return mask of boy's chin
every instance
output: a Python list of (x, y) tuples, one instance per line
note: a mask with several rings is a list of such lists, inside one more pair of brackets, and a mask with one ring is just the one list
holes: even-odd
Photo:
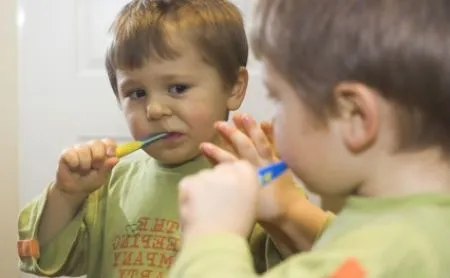
[(158, 164), (168, 168), (172, 168), (177, 167), (196, 159), (197, 158), (202, 155), (199, 151), (192, 153), (177, 153), (177, 151), (165, 151), (164, 153), (160, 153), (156, 154), (151, 152), (147, 152), (147, 154), (154, 158), (154, 159), (158, 161)]

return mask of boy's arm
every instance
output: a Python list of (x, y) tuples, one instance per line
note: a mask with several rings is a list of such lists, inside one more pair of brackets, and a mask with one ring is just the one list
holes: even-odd
[(54, 239), (71, 222), (80, 210), (86, 198), (79, 198), (72, 196), (57, 189), (52, 184), (47, 191), (46, 201), (42, 211), (41, 217), (39, 222), (37, 235), (41, 246), (44, 247)]
[[(88, 226), (85, 215), (91, 202), (95, 202), (97, 193), (91, 195), (85, 204), (77, 204), (64, 198), (52, 189), (51, 185), (41, 196), (26, 206), (20, 213), (18, 226), (19, 232), (19, 239), (18, 250), (20, 258), (20, 267), (21, 271), (47, 277), (59, 275), (74, 276), (80, 276), (86, 273), (86, 262), (87, 230)], [(30, 252), (33, 242), (36, 243), (35, 248), (35, 252)]]
[(309, 251), (312, 245), (320, 236), (334, 217), (334, 214), (322, 210), (304, 198), (281, 219), (276, 223), (260, 223), (256, 225), (249, 240), (250, 244), (250, 248), (257, 273), (263, 273), (276, 265), (291, 255), (304, 251)]
[(273, 242), (283, 259), (293, 254), (304, 251), (309, 251), (314, 243), (320, 236), (334, 217), (333, 213), (325, 211), (309, 201), (305, 190), (288, 174), (284, 174), (273, 185), (283, 190), (272, 194), (278, 195), (278, 205), (280, 213), (275, 217), (258, 221), (261, 226), (269, 236), (269, 240)]
[(264, 229), (277, 248), (281, 255), (285, 258), (293, 254), (304, 251), (309, 251), (314, 243), (320, 236), (335, 216), (330, 212), (326, 212), (319, 208), (303, 197), (297, 202), (291, 205), (291, 207), (287, 210), (285, 215), (273, 223), (267, 222), (259, 222)]
[[(231, 234), (219, 234), (202, 237), (187, 243), (183, 247), (169, 274), (169, 278), (204, 278), (208, 277), (221, 278), (254, 278), (258, 277), (273, 278), (315, 278), (384, 277), (388, 278), (407, 277), (439, 277), (429, 273), (438, 273), (436, 261), (429, 257), (431, 250), (426, 249), (426, 245), (420, 240), (399, 230), (394, 232), (387, 227), (375, 228), (370, 227), (351, 232), (328, 244), (326, 248), (293, 256), (263, 275), (257, 274), (253, 268), (251, 254), (246, 240), (239, 236)], [(385, 234), (391, 233), (389, 237), (380, 237), (378, 232)], [(403, 240), (399, 243), (398, 238), (408, 236), (409, 240)]]
[(316, 260), (310, 261), (298, 260), (303, 255), (296, 255), (270, 270), (264, 273), (262, 273), (254, 269), (252, 261), (252, 255), (245, 240), (239, 236), (229, 234), (225, 235), (217, 235), (205, 236), (187, 244), (183, 247), (175, 263), (169, 273), (169, 278), (176, 278), (180, 277), (189, 278), (226, 278), (230, 277), (239, 278), (255, 278), (259, 277), (274, 278), (314, 278), (333, 277), (325, 274), (330, 274), (329, 266), (325, 266), (321, 269), (317, 270), (321, 262)]

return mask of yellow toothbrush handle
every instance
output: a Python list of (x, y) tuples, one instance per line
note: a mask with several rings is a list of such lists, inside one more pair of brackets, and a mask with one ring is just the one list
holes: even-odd
[(134, 141), (126, 143), (119, 145), (116, 149), (116, 156), (119, 158), (123, 157), (135, 151), (139, 150), (142, 146), (142, 142), (137, 141)]

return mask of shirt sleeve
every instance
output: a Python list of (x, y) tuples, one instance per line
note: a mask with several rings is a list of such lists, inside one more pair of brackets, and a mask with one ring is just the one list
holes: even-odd
[(257, 224), (252, 232), (249, 242), (251, 255), (252, 255), (254, 268), (257, 273), (261, 274), (280, 263), (284, 259), (273, 242), (271, 238), (260, 225)]
[(335, 214), (329, 211), (326, 211), (327, 217), (324, 224), (323, 225), (316, 237), (315, 242), (317, 242), (320, 238), (324, 232), (331, 224), (335, 218), (336, 217)]
[[(96, 201), (98, 193), (93, 193), (88, 199), (75, 217), (50, 243), (43, 247), (39, 247), (40, 256), (38, 258), (30, 257), (21, 257), (19, 264), (21, 271), (37, 275), (48, 277), (59, 276), (63, 275), (68, 276), (80, 276), (86, 274), (87, 262), (88, 230), (89, 225), (86, 217)], [(49, 187), (39, 197), (30, 203), (20, 212), (18, 222), (19, 240), (38, 240), (37, 234), (39, 225), (43, 210), (45, 206)]]
[[(170, 278), (226, 278), (230, 277), (239, 278), (252, 278), (256, 277), (275, 278), (322, 278), (327, 277), (340, 278), (355, 277), (359, 278), (374, 277), (395, 278), (406, 277), (410, 278), (429, 277), (438, 277), (429, 275), (433, 273), (433, 264), (423, 264), (433, 260), (426, 257), (431, 253), (424, 242), (410, 236), (406, 240), (404, 234), (396, 233), (387, 227), (379, 229), (361, 229), (346, 235), (333, 242), (322, 249), (293, 256), (287, 259), (278, 266), (261, 275), (257, 274), (253, 268), (251, 254), (246, 240), (238, 236), (228, 234), (205, 237), (187, 243), (182, 249), (170, 273)], [(388, 235), (389, 230), (392, 234)]]
[[(276, 245), (273, 241), (269, 234), (258, 224), (256, 224), (249, 239), (250, 249), (252, 255), (255, 271), (259, 274), (265, 273), (267, 271), (282, 262), (285, 258), (279, 251)], [(322, 227), (316, 236), (315, 241), (319, 240), (323, 233), (334, 219), (335, 215), (331, 212), (327, 211), (327, 217)], [(300, 186), (299, 188), (306, 198), (306, 193)]]

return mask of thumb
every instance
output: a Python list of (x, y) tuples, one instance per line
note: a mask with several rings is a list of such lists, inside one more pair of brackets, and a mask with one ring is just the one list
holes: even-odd
[(108, 157), (104, 162), (103, 166), (101, 167), (99, 172), (103, 174), (106, 174), (110, 172), (119, 161), (120, 160), (116, 157)]

